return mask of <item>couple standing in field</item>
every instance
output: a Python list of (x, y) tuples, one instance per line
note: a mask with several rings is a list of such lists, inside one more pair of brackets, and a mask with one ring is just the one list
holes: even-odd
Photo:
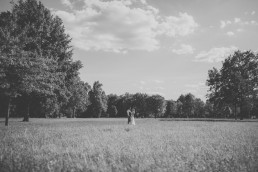
[(135, 109), (130, 107), (127, 111), (128, 120), (128, 124), (135, 125), (135, 121), (134, 117), (135, 113)]

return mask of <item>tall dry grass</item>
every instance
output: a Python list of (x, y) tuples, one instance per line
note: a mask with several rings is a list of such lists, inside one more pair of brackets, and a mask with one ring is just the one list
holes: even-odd
[(161, 121), (157, 119), (136, 119), (136, 126), (130, 126), (126, 124), (126, 119), (33, 119), (28, 123), (23, 123), (18, 120), (11, 120), (9, 128), (5, 127), (2, 119), (0, 122), (0, 171), (100, 171), (208, 171), (258, 171), (258, 122), (216, 122), (194, 121)]

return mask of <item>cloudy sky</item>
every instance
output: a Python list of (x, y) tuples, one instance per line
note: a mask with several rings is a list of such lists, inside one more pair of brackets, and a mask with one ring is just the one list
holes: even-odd
[[(185, 94), (189, 92), (204, 100), (208, 89), (205, 85), (207, 77), (208, 70), (214, 67), (220, 68), (222, 60), (236, 49), (258, 51), (258, 0), (54, 0), (42, 0), (41, 2), (55, 14), (62, 18), (67, 32), (72, 38), (72, 44), (74, 48), (74, 60), (81, 60), (84, 66), (80, 71), (82, 80), (92, 85), (94, 81), (99, 81), (103, 84), (103, 88), (107, 94), (114, 93), (120, 95), (126, 92), (133, 93), (139, 92), (151, 94), (159, 94), (163, 96), (167, 99), (172, 99), (176, 100), (180, 94)], [(10, 9), (9, 0), (0, 0), (0, 11), (5, 11)]]

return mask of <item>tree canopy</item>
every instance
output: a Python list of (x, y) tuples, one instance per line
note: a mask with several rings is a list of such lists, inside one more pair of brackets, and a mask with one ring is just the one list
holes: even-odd
[[(69, 35), (65, 33), (65, 29), (60, 18), (51, 14), (50, 10), (44, 7), (42, 3), (35, 0), (28, 0), (24, 1), (20, 0), (15, 4), (13, 2), (11, 11), (3, 12), (0, 15), (0, 72), (1, 82), (0, 88), (1, 96), (5, 96), (8, 100), (12, 97), (21, 96), (27, 103), (28, 112), (24, 114), (24, 120), (28, 122), (29, 116), (29, 107), (33, 98), (38, 97), (38, 103), (33, 102), (33, 106), (37, 104), (42, 111), (47, 112), (46, 107), (53, 109), (49, 115), (59, 113), (62, 106), (65, 104), (71, 103), (74, 99), (70, 99), (73, 91), (70, 86), (78, 85), (79, 81), (78, 81), (79, 70), (82, 66), (80, 61), (73, 62), (72, 58), (71, 39)], [(55, 106), (46, 106), (50, 103)], [(39, 106), (43, 104), (45, 106)]]
[[(255, 104), (255, 100), (257, 99), (258, 91), (257, 86), (258, 88), (258, 55), (250, 51), (246, 51), (242, 52), (241, 51), (237, 51), (231, 55), (223, 61), (223, 67), (219, 70), (214, 68), (207, 73), (209, 77), (206, 84), (210, 87), (209, 92), (209, 100), (214, 103), (218, 107), (228, 106), (230, 105), (234, 107), (235, 117), (237, 114), (237, 106), (241, 109), (242, 113), (239, 115), (244, 115), (244, 112), (245, 106), (249, 105), (254, 108)], [(245, 113), (245, 114), (249, 114), (249, 112)]]

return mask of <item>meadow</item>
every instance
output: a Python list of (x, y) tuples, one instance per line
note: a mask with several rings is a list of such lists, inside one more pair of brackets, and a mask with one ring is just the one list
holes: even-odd
[(206, 121), (173, 120), (151, 119), (136, 119), (136, 126), (126, 125), (127, 119), (122, 118), (118, 119), (31, 119), (28, 123), (20, 122), (22, 119), (10, 119), (10, 126), (4, 127), (4, 119), (0, 119), (0, 171), (80, 171), (185, 171), (231, 171), (233, 172), (258, 171), (258, 121), (240, 121), (236, 122), (228, 120)]

